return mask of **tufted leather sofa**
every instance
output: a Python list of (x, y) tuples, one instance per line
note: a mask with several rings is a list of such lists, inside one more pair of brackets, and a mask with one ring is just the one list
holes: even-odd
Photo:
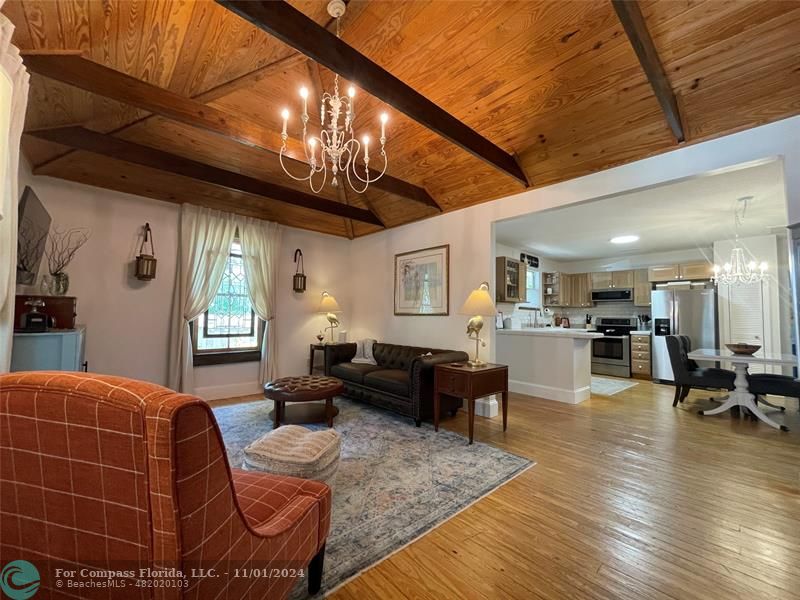
[[(465, 352), (380, 343), (373, 344), (373, 352), (377, 365), (352, 363), (351, 359), (356, 355), (356, 344), (336, 344), (326, 354), (325, 374), (342, 379), (345, 387), (344, 395), (413, 418), (418, 427), (423, 420), (431, 420), (433, 415), (433, 377), (434, 365), (469, 360)], [(441, 396), (441, 410), (453, 413), (461, 406), (461, 399)]]

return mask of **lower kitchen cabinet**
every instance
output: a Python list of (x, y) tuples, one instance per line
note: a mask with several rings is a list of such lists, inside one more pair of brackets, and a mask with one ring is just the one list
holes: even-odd
[(651, 335), (631, 334), (631, 376), (643, 379), (651, 379)]

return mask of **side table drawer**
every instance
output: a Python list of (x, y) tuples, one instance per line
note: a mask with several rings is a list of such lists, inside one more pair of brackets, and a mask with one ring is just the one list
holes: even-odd
[(469, 375), (466, 373), (462, 373), (444, 370), (437, 372), (436, 388), (440, 393), (451, 394), (457, 396), (466, 396), (469, 392)]

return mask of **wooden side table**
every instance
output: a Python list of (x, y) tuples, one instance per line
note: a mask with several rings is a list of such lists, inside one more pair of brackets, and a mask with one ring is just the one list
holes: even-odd
[(507, 430), (508, 386), (508, 366), (490, 363), (480, 367), (470, 367), (463, 363), (435, 364), (434, 373), (434, 427), (438, 432), (440, 412), (440, 396), (443, 394), (462, 398), (468, 400), (469, 430), (469, 444), (473, 443), (475, 399), (497, 393), (502, 393), (502, 408), (503, 430)]
[[(327, 353), (327, 348), (334, 346), (342, 344), (339, 342), (332, 343), (328, 342), (329, 343), (310, 343), (310, 350), (309, 375), (314, 375), (314, 365), (315, 353), (319, 351), (323, 352), (323, 356), (324, 358), (326, 351)], [(326, 361), (323, 359), (323, 366), (322, 370), (324, 373), (324, 366)]]

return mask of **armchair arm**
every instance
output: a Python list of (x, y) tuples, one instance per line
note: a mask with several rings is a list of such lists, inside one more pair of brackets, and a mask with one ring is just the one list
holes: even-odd
[(357, 343), (346, 343), (344, 344), (332, 344), (325, 347), (324, 356), (324, 371), (326, 375), (330, 375), (331, 367), (337, 364), (350, 361), (355, 356), (357, 348)]
[(417, 357), (411, 361), (410, 374), (411, 398), (415, 419), (421, 419), (424, 413), (430, 413), (424, 408), (428, 404), (432, 405), (433, 399), (434, 365), (466, 361), (470, 358), (467, 353), (462, 351), (448, 351), (425, 356)]

